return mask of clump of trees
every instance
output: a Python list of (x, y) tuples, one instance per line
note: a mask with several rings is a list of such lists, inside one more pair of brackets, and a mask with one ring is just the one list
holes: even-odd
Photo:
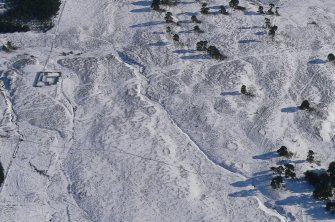
[(166, 33), (171, 34), (172, 32), (171, 28), (172, 27), (168, 26), (166, 28)]
[(326, 203), (326, 210), (332, 212), (330, 213), (335, 213), (335, 202), (330, 201)]
[(291, 151), (290, 152), (286, 146), (281, 146), (280, 149), (277, 150), (277, 152), (279, 155), (280, 156), (285, 157), (289, 159), (292, 158), (293, 154)]
[(275, 5), (271, 3), (270, 5), (269, 3), (270, 8), (267, 12), (268, 14), (273, 15), (274, 13), (272, 10), (274, 6)]
[(232, 8), (239, 10), (244, 10), (247, 8), (240, 6), (239, 5), (239, 0), (232, 0), (229, 2), (229, 6)]
[(227, 58), (227, 57), (220, 53), (220, 52), (215, 46), (211, 46), (207, 47), (208, 42), (206, 41), (200, 41), (196, 43), (196, 50), (199, 51), (205, 51), (209, 54), (208, 55), (215, 59), (219, 60), (223, 60), (223, 59)]
[(61, 4), (61, 0), (11, 0), (10, 3), (11, 8), (6, 12), (6, 15), (9, 16), (14, 17), (18, 19), (25, 20), (34, 20), (47, 21), (51, 19), (56, 15), (59, 9)]
[(283, 183), (283, 177), (281, 176), (277, 176), (272, 179), (270, 184), (273, 189), (278, 189), (282, 187)]
[(274, 37), (278, 28), (278, 26), (274, 25), (275, 26), (270, 26), (269, 31), (269, 35), (273, 37)]
[(229, 6), (233, 8), (236, 8), (239, 4), (239, 0), (232, 0), (229, 2)]
[(311, 110), (310, 104), (308, 100), (304, 100), (300, 106), (299, 105), (299, 109), (304, 110), (309, 110), (307, 111)]
[(242, 85), (241, 90), (241, 94), (247, 94), (247, 90), (245, 85)]
[(173, 6), (177, 5), (178, 1), (179, 0), (160, 0), (160, 3), (163, 5)]
[(289, 178), (294, 179), (296, 178), (295, 168), (294, 165), (288, 163), (283, 166), (273, 167), (269, 168), (276, 174), (278, 174), (278, 176), (277, 176), (272, 179), (270, 184), (273, 189), (277, 189), (282, 187), (284, 182), (282, 174), (283, 175), (284, 173), (285, 177), (285, 178)]
[(178, 20), (177, 22), (175, 21), (174, 20), (171, 12), (166, 12), (165, 17), (164, 18), (166, 23), (172, 23), (178, 26), (180, 25), (180, 23)]
[(41, 31), (45, 31), (53, 27), (52, 22), (52, 18), (56, 15), (59, 10), (61, 4), (61, 0), (10, 0), (7, 4), (9, 5), (9, 9), (0, 15), (0, 32), (2, 33), (21, 32), (25, 32), (30, 30), (29, 24), (34, 20), (34, 28), (35, 28)]
[(315, 163), (316, 165), (320, 166), (320, 162), (321, 164), (320, 160), (315, 160), (315, 156), (314, 158), (315, 152), (313, 150), (309, 150), (307, 156), (306, 161), (310, 163), (311, 164)]
[(287, 178), (292, 178), (292, 179), (296, 178), (296, 174), (295, 171), (294, 173), (295, 169), (294, 165), (290, 164), (285, 164), (285, 171), (284, 171), (286, 179)]
[(17, 21), (11, 20), (9, 18), (5, 18), (0, 16), (0, 33), (8, 33), (21, 32), (25, 32), (30, 31), (30, 30), (29, 26)]
[(170, 37), (172, 37), (172, 40), (177, 43), (178, 42), (180, 41), (180, 36), (172, 30), (170, 26), (167, 26), (166, 29), (166, 33), (169, 34)]
[(174, 34), (173, 36), (173, 40), (176, 42), (179, 42), (179, 38), (180, 39), (178, 34)]
[(285, 168), (283, 166), (280, 166), (276, 167), (271, 167), (270, 169), (275, 173), (281, 175), (284, 173)]
[(220, 10), (218, 11), (222, 14), (227, 15), (229, 14), (226, 9), (225, 6), (221, 5), (223, 6), (220, 6)]
[(314, 153), (315, 155), (314, 151), (310, 150), (308, 152), (307, 159), (306, 159), (309, 163), (313, 163), (314, 161)]
[(264, 11), (264, 10), (263, 6), (259, 6), (258, 11), (257, 12), (261, 14), (265, 14)]
[(199, 21), (197, 17), (194, 15), (191, 16), (191, 21), (194, 23), (198, 23), (198, 24), (202, 22), (200, 21)]
[(226, 56), (222, 55), (218, 49), (214, 46), (209, 46), (207, 49), (207, 53), (213, 58), (218, 60), (222, 60), (226, 58)]
[(204, 14), (209, 14), (209, 10), (211, 10), (207, 7), (207, 3), (203, 3), (201, 8), (200, 12)]
[[(276, 14), (274, 15), (280, 16), (279, 12), (278, 11), (279, 7), (276, 7), (275, 6), (275, 5), (271, 3), (270, 5), (269, 3), (269, 7), (271, 7), (267, 10), (266, 14), (272, 15)], [(257, 12), (261, 14), (265, 14), (264, 9), (264, 7), (260, 5)], [(273, 13), (273, 9), (275, 7), (275, 10)]]
[(195, 32), (200, 33), (204, 33), (204, 31), (200, 29), (200, 27), (196, 25), (196, 27), (195, 25), (193, 29), (194, 31)]
[[(323, 170), (316, 171), (306, 171), (305, 174), (305, 178), (310, 184), (314, 186), (313, 197), (317, 199), (324, 199), (326, 200), (333, 196), (334, 191), (335, 187), (335, 161), (331, 163), (330, 163), (328, 168), (327, 171)], [(331, 206), (328, 207), (332, 208)]]
[(242, 85), (241, 87), (241, 91), (240, 89), (241, 94), (246, 95), (252, 97), (256, 96), (250, 91), (247, 91), (247, 89), (246, 85)]
[[(322, 200), (327, 200), (326, 207), (325, 205), (326, 210), (332, 213), (335, 213), (335, 201), (334, 196), (335, 192), (335, 160), (329, 164), (327, 171), (326, 169), (309, 170), (304, 173), (305, 180), (313, 186), (314, 188), (312, 195), (315, 199)], [(291, 179), (296, 179), (295, 167), (292, 163), (287, 163), (283, 167), (282, 165), (278, 166), (269, 168), (276, 174), (272, 179), (270, 184), (273, 189), (278, 189), (284, 187), (284, 178)], [(314, 157), (315, 152), (309, 149), (307, 157), (307, 161), (311, 163), (316, 161)], [(277, 151), (280, 156), (287, 156), (289, 152), (285, 146), (283, 146)]]
[(4, 44), (3, 43), (2, 50), (8, 53), (17, 49), (19, 47), (14, 46), (10, 41), (6, 41), (8, 42)]
[(151, 6), (152, 9), (156, 11), (160, 11), (160, 0), (153, 0)]
[(265, 28), (269, 29), (271, 26), (270, 19), (269, 18), (265, 18)]
[(196, 43), (196, 50), (199, 51), (207, 51), (207, 46), (208, 42), (206, 41), (200, 41)]
[(292, 178), (292, 179), (296, 178), (295, 168), (294, 165), (288, 163), (283, 166), (273, 167), (269, 168), (272, 169), (270, 170), (277, 174), (281, 176), (284, 174), (286, 178)]
[(172, 18), (172, 13), (170, 12), (166, 12), (164, 19), (165, 19), (166, 23), (174, 23), (173, 16)]
[(273, 39), (275, 35), (277, 30), (278, 30), (278, 26), (275, 25), (271, 26), (271, 23), (269, 18), (265, 18), (265, 28), (268, 29), (269, 29), (269, 33), (268, 33)]
[(327, 57), (329, 62), (335, 61), (335, 55), (332, 53), (330, 53)]

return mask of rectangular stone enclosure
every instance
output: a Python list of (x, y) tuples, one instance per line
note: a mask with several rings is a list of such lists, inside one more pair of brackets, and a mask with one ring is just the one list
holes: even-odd
[(33, 85), (33, 87), (41, 87), (46, 86), (55, 85), (58, 83), (59, 79), (61, 76), (61, 72), (37, 72)]

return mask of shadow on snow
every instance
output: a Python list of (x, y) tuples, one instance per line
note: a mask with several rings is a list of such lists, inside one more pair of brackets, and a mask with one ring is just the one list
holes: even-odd
[(287, 108), (283, 108), (282, 107), (281, 112), (288, 113), (294, 113), (300, 110), (299, 109), (298, 107), (285, 107)]
[(196, 12), (184, 12), (176, 14), (177, 16), (184, 15), (190, 16), (194, 15), (198, 15), (200, 13)]
[(136, 9), (131, 10), (130, 12), (134, 13), (138, 13), (149, 12), (151, 11), (151, 9), (149, 6), (148, 8), (144, 8)]
[(319, 201), (314, 199), (311, 195), (312, 194), (302, 194), (298, 196), (294, 196), (286, 197), (288, 198), (282, 200), (276, 201), (276, 205), (285, 206), (290, 206), (299, 205), (304, 208), (306, 209), (306, 213), (311, 216), (314, 220), (325, 220), (334, 221), (335, 219), (335, 214), (332, 214), (326, 211), (324, 207), (324, 201)]
[(176, 50), (172, 52), (179, 54), (194, 53), (197, 51), (193, 50), (186, 50), (182, 49), (180, 50)]
[(168, 42), (159, 41), (154, 43), (150, 43), (147, 45), (152, 46), (156, 46), (161, 47), (159, 46), (164, 46), (168, 45)]
[(315, 65), (320, 64), (324, 64), (327, 62), (325, 60), (319, 59), (316, 59), (309, 61), (308, 64), (312, 64)]
[(244, 11), (244, 15), (245, 15), (249, 16), (260, 15), (260, 13), (252, 11)]
[(132, 5), (141, 6), (150, 6), (151, 5), (151, 1), (139, 1), (131, 3)]
[(246, 27), (244, 26), (239, 29), (248, 29), (246, 30), (250, 29), (254, 29), (263, 28), (262, 26), (252, 26)]
[(212, 58), (208, 55), (204, 54), (196, 54), (198, 55), (193, 55), (179, 57), (182, 59), (189, 60), (199, 60), (203, 59), (206, 60)]
[(223, 92), (219, 95), (226, 96), (237, 96), (242, 94), (238, 91), (232, 91), (230, 92)]
[(253, 156), (253, 159), (268, 160), (274, 158), (279, 157), (278, 153), (274, 151), (270, 152), (264, 154)]
[(130, 28), (138, 28), (152, 26), (160, 25), (165, 24), (165, 22), (159, 21), (150, 21), (152, 22), (147, 22), (134, 25), (130, 26)]
[(241, 40), (237, 42), (241, 44), (256, 43), (260, 43), (261, 41), (253, 39), (249, 40)]
[(263, 31), (259, 31), (261, 32), (256, 32), (255, 35), (261, 36), (262, 35), (266, 35), (267, 33)]

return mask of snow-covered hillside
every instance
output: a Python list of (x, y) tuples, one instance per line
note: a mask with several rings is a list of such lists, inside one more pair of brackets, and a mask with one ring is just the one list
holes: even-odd
[[(0, 92), (0, 160), (5, 170), (5, 180), (0, 190), (0, 221), (207, 221), (265, 221), (333, 221), (335, 216), (324, 211), (324, 202), (314, 200), (311, 196), (313, 189), (303, 179), (304, 171), (314, 168), (327, 168), (329, 163), (335, 160), (334, 146), (335, 124), (335, 64), (326, 61), (327, 55), (335, 50), (335, 1), (329, 0), (241, 0), (240, 5), (247, 7), (245, 12), (229, 8), (227, 0), (207, 0), (212, 15), (200, 14), (201, 3), (193, 0), (183, 0), (175, 7), (165, 7), (181, 25), (171, 25), (172, 31), (180, 35), (180, 43), (176, 43), (166, 31), (165, 14), (151, 10), (149, 0), (64, 0), (53, 29), (45, 33), (28, 32), (0, 35), (1, 43), (11, 41), (18, 49), (10, 53), (0, 52), (0, 79), (4, 82)], [(294, 164), (298, 179), (285, 179), (285, 187), (278, 190), (271, 189), (270, 182), (274, 175), (269, 168), (287, 162)], [(211, 59), (206, 53), (195, 50), (196, 42), (206, 40), (229, 58), (222, 61)], [(62, 72), (56, 85), (33, 86), (39, 71)], [(260, 3), (267, 9), (270, 2), (279, 7), (280, 16), (261, 15), (256, 12)], [(264, 27), (264, 17), (271, 18), (271, 23), (278, 26), (277, 34), (272, 41)], [(292, 159), (281, 158), (275, 151), (281, 146), (287, 146), (294, 154)], [(321, 161), (321, 166), (305, 162), (308, 150), (316, 151), (316, 159)], [(205, 33), (193, 33), (192, 15), (196, 15), (202, 22), (199, 26)], [(296, 109), (306, 98), (316, 110), (309, 112)], [(243, 84), (254, 91), (255, 97), (249, 97), (238, 93)], [(230, 15), (218, 14), (220, 5), (226, 5)]]

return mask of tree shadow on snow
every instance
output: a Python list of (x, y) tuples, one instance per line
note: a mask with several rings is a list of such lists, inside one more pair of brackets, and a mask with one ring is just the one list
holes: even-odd
[(168, 45), (168, 42), (159, 41), (154, 43), (150, 43), (147, 45), (152, 46), (158, 46), (159, 47)]
[(158, 35), (165, 34), (164, 32), (160, 32), (154, 31), (156, 32), (152, 32), (152, 34)]
[(229, 194), (228, 196), (233, 197), (244, 197), (257, 196), (255, 195), (259, 192), (255, 189), (252, 189), (248, 190), (244, 190)]
[(179, 21), (180, 24), (189, 24), (194, 23), (190, 20), (182, 20), (184, 21)]
[(282, 159), (278, 161), (277, 164), (278, 165), (284, 165), (289, 163), (292, 164), (299, 164), (304, 163), (307, 161), (305, 160), (298, 160), (286, 159)]
[(191, 4), (192, 4), (196, 3), (196, 1), (192, 2), (184, 2), (180, 1), (182, 2), (178, 2), (178, 4), (186, 5)]
[(309, 60), (308, 64), (318, 65), (319, 64), (323, 64), (327, 63), (327, 61), (320, 59), (315, 59), (310, 61)]
[(186, 50), (182, 49), (180, 50), (176, 50), (172, 52), (179, 54), (194, 53), (197, 51), (193, 50)]
[(245, 15), (249, 16), (260, 15), (260, 13), (252, 11), (244, 11), (244, 15)]
[(143, 65), (142, 65), (138, 62), (133, 59), (125, 53), (120, 51), (117, 51), (118, 55), (121, 59), (124, 62), (131, 65), (137, 65), (143, 67)]
[(265, 202), (264, 205), (270, 208), (274, 209), (279, 213), (293, 220), (295, 219), (294, 215), (285, 211), (283, 206), (299, 206), (305, 209), (307, 214), (311, 216), (315, 220), (335, 221), (335, 214), (332, 214), (326, 211), (324, 206), (326, 201), (319, 201), (313, 198), (312, 195), (313, 187), (307, 183), (304, 179), (285, 179), (284, 189), (277, 190), (273, 190), (270, 185), (272, 179), (274, 175), (270, 170), (266, 170), (253, 174), (252, 178), (242, 181), (238, 181), (231, 184), (232, 186), (240, 188), (250, 188), (243, 190), (228, 194), (228, 196), (233, 197), (245, 197), (254, 196), (260, 193), (264, 196), (268, 197), (272, 197), (274, 192), (284, 192), (286, 193), (291, 192), (290, 197), (284, 197), (285, 199), (275, 201), (275, 204), (269, 204), (269, 202)]
[(218, 15), (222, 13), (219, 11), (213, 11), (208, 13), (211, 15)]
[(270, 170), (266, 170), (259, 172), (255, 174), (250, 178), (244, 181), (240, 181), (232, 183), (231, 185), (235, 187), (245, 187), (252, 186), (257, 187), (260, 185), (264, 185), (268, 186), (270, 184), (268, 180), (270, 178), (271, 178)]
[(261, 36), (262, 35), (266, 35), (267, 33), (263, 31), (259, 31), (261, 32), (256, 32), (255, 35)]
[(159, 21), (149, 21), (151, 22), (147, 22), (134, 25), (130, 26), (130, 28), (137, 28), (146, 27), (160, 25), (165, 24), (165, 22)]
[(139, 1), (131, 3), (132, 5), (141, 6), (150, 6), (151, 5), (151, 1)]
[(146, 8), (134, 9), (129, 12), (135, 13), (137, 13), (150, 12), (151, 10), (151, 8), (149, 7)]
[(230, 92), (223, 92), (219, 95), (226, 96), (237, 96), (242, 94), (238, 91), (232, 91)]
[(191, 30), (186, 30), (178, 32), (178, 34), (185, 34), (192, 33), (195, 31)]
[(256, 43), (260, 43), (261, 41), (253, 39), (249, 40), (241, 40), (237, 42), (241, 44)]
[(313, 191), (313, 187), (304, 179), (303, 178), (299, 179), (295, 179), (294, 181), (289, 181), (285, 183), (285, 188), (290, 191), (296, 193), (311, 193)]
[(197, 12), (183, 12), (181, 13), (176, 14), (177, 16), (184, 15), (191, 16), (200, 14)]
[(283, 108), (282, 107), (281, 112), (288, 113), (294, 113), (300, 110), (299, 109), (298, 107), (285, 107), (287, 108)]
[(3, 82), (4, 86), (5, 89), (8, 90), (10, 89), (10, 79), (6, 77), (1, 77), (0, 80)]
[(278, 153), (274, 151), (270, 152), (264, 154), (253, 156), (253, 159), (268, 160), (274, 158), (279, 157)]
[(192, 55), (179, 57), (182, 59), (189, 60), (203, 60), (201, 59), (206, 60), (210, 59), (212, 58), (208, 55), (204, 54), (199, 54), (195, 55)]
[(248, 29), (246, 30), (251, 29), (255, 29), (262, 28), (262, 26), (252, 26), (246, 27), (244, 26), (239, 29)]
[(214, 9), (220, 9), (221, 6), (210, 6), (207, 8)]
[(298, 205), (306, 209), (306, 213), (311, 216), (314, 220), (325, 220), (334, 221), (335, 219), (335, 214), (332, 214), (326, 211), (324, 207), (325, 202), (323, 201), (319, 201), (313, 198), (311, 194), (301, 194), (298, 196), (292, 196), (288, 197), (285, 199), (277, 201), (276, 202), (275, 204), (281, 206), (291, 206)]
[[(264, 195), (271, 195), (270, 188), (270, 183), (272, 176), (272, 175), (269, 170), (265, 171), (262, 171), (252, 175), (254, 176), (246, 180), (232, 183), (231, 185), (235, 187), (244, 188), (249, 187), (251, 188), (248, 190), (244, 190), (229, 194), (229, 196), (234, 197), (242, 197), (253, 196), (257, 194), (257, 193), (261, 193)], [(253, 188), (250, 187), (251, 185)]]

